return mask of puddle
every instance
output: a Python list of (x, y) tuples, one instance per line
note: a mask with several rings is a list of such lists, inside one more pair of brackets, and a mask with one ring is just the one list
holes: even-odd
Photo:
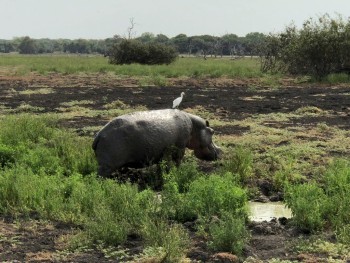
[(251, 221), (259, 222), (272, 220), (274, 218), (278, 218), (282, 217), (291, 218), (292, 216), (291, 210), (285, 206), (285, 204), (281, 202), (272, 202), (268, 203), (254, 202), (249, 202), (250, 215), (249, 217)]

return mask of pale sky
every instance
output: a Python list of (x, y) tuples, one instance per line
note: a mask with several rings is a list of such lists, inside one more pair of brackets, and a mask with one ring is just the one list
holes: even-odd
[(335, 17), (338, 13), (347, 19), (350, 15), (350, 0), (217, 0), (213, 1), (205, 0), (0, 0), (0, 39), (10, 39), (14, 37), (29, 36), (33, 38), (49, 38), (53, 39), (62, 38), (75, 39), (79, 38), (94, 39), (103, 39), (117, 35), (126, 36), (131, 17), (136, 24), (134, 32), (138, 36), (145, 32), (150, 32), (154, 34), (164, 34), (171, 38), (183, 32), (188, 36), (207, 34), (217, 36), (221, 36), (227, 33), (232, 33), (242, 37), (251, 32), (269, 33), (282, 31), (286, 26), (293, 22), (300, 27), (304, 21), (310, 17), (316, 18), (321, 15), (327, 13)]

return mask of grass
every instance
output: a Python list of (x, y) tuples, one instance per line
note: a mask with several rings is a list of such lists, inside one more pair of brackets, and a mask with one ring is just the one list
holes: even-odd
[[(334, 162), (334, 157), (348, 157), (350, 153), (350, 131), (325, 123), (310, 123), (302, 125), (311, 117), (333, 118), (337, 116), (332, 112), (312, 106), (302, 107), (293, 112), (285, 113), (257, 114), (242, 120), (229, 121), (202, 107), (185, 110), (210, 120), (211, 126), (215, 128), (222, 126), (245, 127), (245, 133), (238, 135), (213, 135), (225, 152), (224, 159), (218, 162), (220, 168), (213, 173), (205, 174), (199, 171), (197, 162), (187, 155), (184, 164), (164, 174), (164, 189), (158, 193), (148, 190), (141, 190), (130, 184), (121, 184), (108, 180), (101, 180), (95, 176), (96, 165), (91, 148), (91, 138), (80, 137), (58, 127), (58, 118), (69, 118), (75, 116), (101, 117), (106, 118), (145, 108), (141, 106), (135, 109), (120, 99), (104, 105), (103, 110), (94, 110), (90, 108), (92, 101), (71, 101), (61, 104), (58, 114), (38, 117), (33, 114), (42, 111), (25, 102), (13, 111), (2, 106), (1, 111), (9, 116), (2, 116), (0, 124), (0, 214), (29, 217), (33, 214), (39, 214), (41, 219), (52, 219), (76, 224), (82, 231), (70, 239), (75, 248), (91, 247), (99, 243), (105, 253), (119, 260), (126, 252), (116, 249), (118, 245), (123, 246), (130, 235), (138, 236), (143, 242), (145, 249), (140, 255), (135, 255), (135, 260), (143, 258), (160, 262), (174, 262), (183, 258), (189, 243), (188, 231), (181, 225), (188, 221), (196, 222), (197, 234), (205, 237), (210, 248), (216, 251), (227, 250), (239, 254), (250, 235), (246, 232), (246, 203), (248, 196), (254, 197), (254, 182), (265, 180), (273, 184), (272, 191), (281, 192), (294, 213), (294, 224), (300, 228), (315, 233), (322, 231), (332, 231), (337, 240), (336, 244), (331, 243), (317, 244), (313, 251), (322, 253), (333, 246), (344, 248), (350, 243), (350, 229), (348, 211), (349, 195), (349, 163), (345, 160)], [(116, 74), (120, 77), (127, 76), (142, 76), (141, 85), (166, 85), (168, 77), (262, 77), (268, 86), (279, 86), (279, 76), (267, 76), (255, 75), (255, 62), (251, 59), (236, 61), (210, 59), (206, 60), (182, 58), (171, 66), (111, 66), (101, 57), (57, 56), (61, 64), (47, 66), (53, 57), (17, 56), (2, 56), (0, 71), (5, 70), (9, 74), (29, 74), (34, 71), (49, 74), (50, 70), (64, 74)], [(22, 91), (29, 96), (38, 92), (45, 94), (52, 92), (50, 88)], [(245, 100), (260, 100), (264, 97), (245, 97)], [(74, 66), (80, 60), (84, 60), (79, 67)], [(10, 115), (25, 112), (29, 114)], [(300, 78), (300, 82), (310, 81)], [(86, 127), (95, 130), (99, 127)]]
[(254, 59), (231, 60), (227, 59), (210, 59), (206, 60), (195, 58), (179, 58), (175, 63), (168, 65), (158, 65), (148, 66), (135, 64), (129, 65), (114, 65), (108, 64), (108, 59), (101, 56), (43, 55), (44, 56), (26, 55), (15, 55), (1, 55), (0, 65), (0, 69), (12, 75), (26, 75), (31, 72), (35, 72), (45, 75), (51, 73), (71, 74), (92, 73), (112, 73), (119, 76), (148, 77), (140, 84), (147, 85), (152, 82), (156, 85), (166, 85), (166, 78), (183, 77), (211, 77), (215, 78), (224, 76), (229, 77), (258, 77), (262, 76), (259, 69), (258, 60)]
[[(91, 247), (95, 244), (102, 244), (106, 251), (109, 246), (125, 245), (129, 235), (135, 235), (142, 239), (148, 251), (153, 248), (158, 251), (155, 256), (162, 262), (178, 262), (183, 259), (190, 242), (188, 232), (181, 224), (188, 219), (209, 218), (215, 216), (226, 221), (226, 214), (230, 214), (227, 224), (241, 222), (237, 229), (241, 238), (247, 238), (246, 225), (247, 213), (246, 209), (247, 197), (245, 192), (235, 181), (232, 174), (206, 176), (198, 171), (192, 160), (177, 168), (173, 167), (168, 174), (163, 174), (166, 179), (163, 192), (157, 193), (149, 189), (141, 190), (135, 185), (99, 178), (96, 174), (96, 162), (91, 148), (92, 138), (84, 138), (58, 127), (58, 119), (52, 115), (43, 115), (39, 116), (24, 114), (20, 115), (10, 115), (2, 117), (0, 127), (0, 215), (29, 218), (34, 214), (42, 220), (54, 220), (73, 224), (82, 229), (78, 236), (71, 237), (72, 247), (78, 248)], [(224, 248), (218, 240), (222, 235), (217, 226), (213, 228), (210, 240), (214, 244), (213, 249), (218, 250)], [(233, 252), (239, 253), (243, 248), (242, 239), (228, 239)], [(107, 252), (117, 255), (118, 253)]]

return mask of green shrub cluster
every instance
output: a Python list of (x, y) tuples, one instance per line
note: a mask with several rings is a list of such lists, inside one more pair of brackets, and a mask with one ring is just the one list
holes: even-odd
[[(15, 115), (2, 118), (0, 124), (0, 215), (28, 217), (35, 216), (44, 219), (57, 220), (78, 225), (83, 230), (76, 238), (72, 238), (72, 243), (84, 246), (102, 243), (107, 246), (116, 246), (125, 244), (129, 235), (136, 235), (143, 239), (147, 251), (157, 251), (162, 262), (179, 262), (184, 255), (189, 244), (189, 235), (181, 223), (197, 219), (197, 229), (203, 229), (210, 238), (210, 247), (216, 250), (224, 249), (237, 253), (241, 252), (245, 241), (248, 236), (245, 225), (247, 218), (246, 204), (247, 200), (246, 193), (236, 183), (231, 173), (205, 176), (199, 172), (195, 162), (191, 160), (178, 167), (171, 168), (170, 173), (164, 174), (165, 182), (163, 192), (157, 193), (148, 189), (142, 191), (135, 185), (128, 183), (118, 183), (113, 180), (99, 178), (96, 174), (96, 162), (91, 148), (92, 138), (80, 137), (71, 132), (58, 128), (58, 120), (49, 115), (39, 117), (32, 115)], [(226, 231), (231, 234), (225, 236)]]
[(177, 52), (173, 47), (162, 44), (155, 43), (151, 43), (145, 44), (139, 41), (135, 40), (127, 40), (125, 39), (119, 43), (115, 44), (109, 53), (109, 62), (112, 64), (122, 65), (123, 64), (130, 64), (135, 63), (151, 65), (162, 64), (169, 64), (175, 61), (177, 57)]
[(91, 148), (91, 138), (80, 137), (76, 134), (70, 133), (58, 128), (58, 119), (50, 115), (45, 115), (40, 117), (28, 114), (8, 116), (1, 119), (0, 126), (0, 164), (4, 166), (12, 165), (29, 167), (36, 174), (44, 173), (50, 175), (59, 174), (70, 175), (76, 172), (85, 175), (95, 171), (97, 164)]
[(336, 160), (325, 173), (323, 180), (323, 186), (314, 182), (304, 184), (292, 185), (287, 185), (285, 200), (287, 204), (291, 209), (294, 215), (293, 220), (296, 224), (296, 225), (305, 230), (314, 231), (320, 230), (326, 227), (331, 227), (336, 233), (339, 240), (348, 244), (350, 244), (350, 223), (349, 205), (350, 203), (350, 162), (345, 160)]
[(345, 21), (340, 17), (334, 19), (326, 14), (315, 20), (311, 18), (305, 21), (302, 28), (298, 30), (295, 25), (288, 26), (284, 31), (278, 34), (268, 36), (262, 52), (262, 71), (285, 71), (292, 74), (297, 74), (310, 75), (320, 79), (331, 73), (335, 73), (345, 71), (349, 73), (350, 67), (349, 63), (350, 57), (350, 42), (348, 41), (350, 34), (350, 20)]
[[(171, 171), (166, 179), (162, 196), (162, 205), (164, 213), (167, 217), (177, 221), (183, 222), (196, 220), (197, 224), (198, 233), (209, 237), (209, 244), (212, 249), (218, 251), (225, 251), (240, 254), (249, 236), (246, 226), (248, 212), (247, 207), (247, 195), (245, 191), (237, 185), (235, 176), (229, 172), (225, 174), (198, 175), (191, 177), (193, 166), (187, 163), (178, 168)], [(177, 175), (180, 174), (184, 175), (187, 170), (189, 173), (189, 179), (185, 185), (188, 185), (186, 192), (181, 192), (179, 187), (184, 181), (179, 181)]]

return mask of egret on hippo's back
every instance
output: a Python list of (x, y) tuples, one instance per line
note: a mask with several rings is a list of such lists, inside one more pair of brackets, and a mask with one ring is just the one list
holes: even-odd
[(95, 152), (99, 167), (99, 175), (103, 177), (111, 177), (113, 173), (118, 170), (120, 171), (124, 168), (139, 168), (160, 162), (163, 156), (169, 148), (175, 147), (179, 150), (176, 156), (172, 156), (174, 162), (179, 164), (184, 155), (186, 147), (194, 151), (194, 155), (200, 159), (210, 161), (218, 159), (223, 151), (212, 142), (213, 129), (209, 127), (209, 122), (198, 116), (194, 115), (175, 109), (167, 109), (163, 110), (157, 110), (136, 112), (120, 116), (107, 123), (97, 134), (95, 138), (92, 146)]
[(182, 102), (183, 96), (186, 94), (183, 92), (181, 92), (181, 96), (177, 98), (173, 101), (173, 108), (178, 108), (181, 102)]

